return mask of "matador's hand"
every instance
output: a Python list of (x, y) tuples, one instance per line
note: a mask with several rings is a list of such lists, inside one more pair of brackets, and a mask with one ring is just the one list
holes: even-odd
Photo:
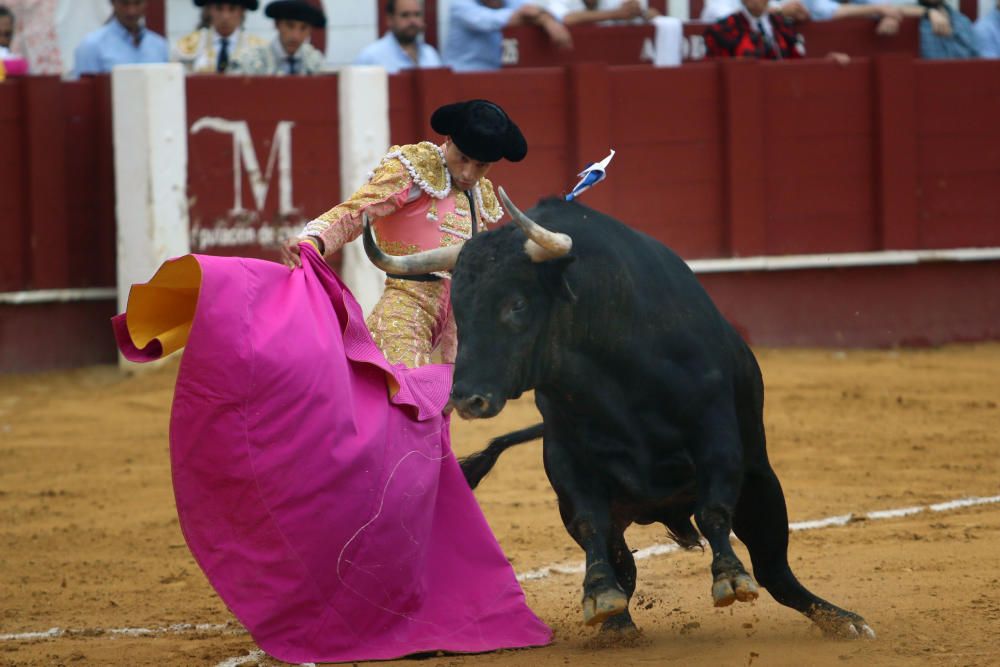
[(308, 237), (306, 238), (295, 238), (289, 239), (281, 249), (281, 262), (291, 269), (301, 267), (300, 243), (309, 243), (319, 252), (319, 248), (315, 241)]

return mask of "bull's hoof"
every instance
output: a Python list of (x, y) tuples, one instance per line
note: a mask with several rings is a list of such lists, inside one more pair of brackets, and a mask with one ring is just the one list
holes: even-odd
[(759, 597), (759, 587), (747, 573), (739, 573), (732, 575), (719, 575), (713, 584), (712, 591), (714, 606), (719, 607), (729, 606), (736, 601), (747, 602), (755, 600)]
[(585, 595), (582, 602), (585, 625), (591, 626), (602, 623), (609, 618), (624, 613), (628, 608), (628, 599), (624, 592), (615, 588), (610, 588), (593, 592)]
[(867, 639), (872, 640), (876, 638), (876, 633), (861, 616), (838, 608), (815, 610), (810, 617), (823, 632), (828, 637), (853, 640), (858, 639)]
[(627, 609), (624, 612), (607, 618), (602, 624), (600, 629), (601, 635), (611, 638), (616, 638), (629, 639), (639, 636), (639, 630), (633, 621)]

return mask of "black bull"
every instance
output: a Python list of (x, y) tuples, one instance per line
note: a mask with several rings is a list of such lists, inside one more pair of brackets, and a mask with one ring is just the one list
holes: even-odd
[[(636, 586), (636, 567), (623, 533), (630, 524), (662, 522), (683, 547), (700, 543), (690, 517), (712, 549), (713, 600), (716, 607), (756, 599), (759, 590), (730, 545), (731, 530), (747, 546), (757, 581), (779, 602), (805, 614), (827, 633), (847, 637), (874, 637), (874, 633), (859, 615), (843, 610), (809, 592), (794, 576), (787, 560), (788, 522), (783, 492), (766, 454), (761, 373), (752, 351), (723, 318), (684, 261), (659, 242), (583, 205), (548, 198), (524, 215), (500, 191), (516, 223), (469, 239), (453, 262), (451, 298), (459, 336), (451, 403), (464, 418), (494, 417), (510, 399), (532, 389), (545, 423), (494, 444), (491, 449), (462, 463), (474, 487), (506, 447), (543, 433), (544, 468), (556, 493), (564, 526), (586, 553), (583, 601), (584, 622), (610, 630), (634, 630), (627, 606)], [(413, 272), (445, 268), (433, 262), (411, 266)], [(376, 263), (382, 260), (369, 235), (365, 241)]]

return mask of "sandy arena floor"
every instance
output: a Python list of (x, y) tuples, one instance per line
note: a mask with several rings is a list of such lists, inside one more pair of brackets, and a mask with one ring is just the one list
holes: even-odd
[[(864, 519), (865, 512), (1000, 495), (1000, 344), (915, 351), (758, 351), (767, 387), (766, 417), (771, 458), (784, 486), (792, 522), (856, 513), (847, 525), (795, 532), (791, 542), (791, 562), (799, 577), (818, 594), (864, 615), (880, 636), (875, 642), (847, 642), (824, 639), (806, 619), (763, 596), (758, 602), (717, 610), (711, 606), (708, 552), (673, 553), (641, 560), (633, 614), (644, 633), (626, 645), (604, 645), (580, 622), (580, 575), (556, 574), (524, 585), (530, 605), (557, 631), (552, 647), (475, 656), (439, 656), (398, 665), (733, 665), (998, 665), (1000, 656), (1000, 504), (993, 503), (881, 520)], [(0, 665), (271, 665), (215, 595), (186, 549), (175, 515), (168, 464), (167, 425), (176, 362), (151, 372), (127, 378), (111, 367), (64, 373), (0, 378)], [(576, 563), (583, 555), (563, 530), (540, 461), (539, 443), (510, 451), (476, 493), (502, 545), (519, 573), (555, 563)], [(532, 402), (521, 399), (490, 422), (456, 424), (453, 437), (459, 454), (481, 447), (489, 437), (536, 421)], [(667, 541), (663, 528), (647, 527), (628, 533), (633, 549)]]

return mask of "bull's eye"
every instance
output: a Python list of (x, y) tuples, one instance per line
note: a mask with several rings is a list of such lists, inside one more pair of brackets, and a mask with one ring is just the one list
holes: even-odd
[(511, 299), (505, 303), (501, 310), (501, 321), (515, 329), (521, 328), (524, 322), (525, 316), (528, 306), (526, 299), (519, 296)]

